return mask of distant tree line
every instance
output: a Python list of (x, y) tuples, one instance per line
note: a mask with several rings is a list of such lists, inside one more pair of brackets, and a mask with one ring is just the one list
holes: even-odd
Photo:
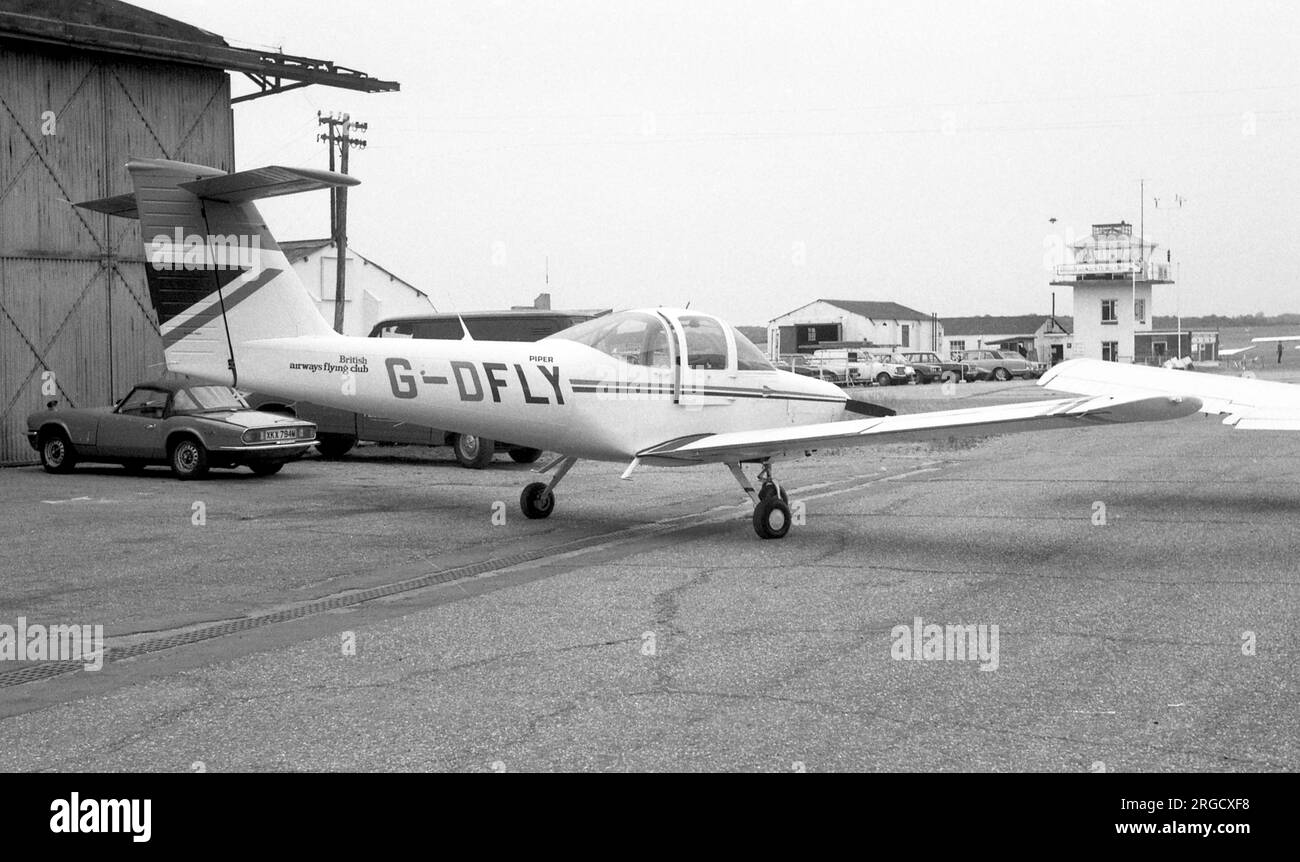
[[(1300, 313), (1285, 313), (1277, 315), (1266, 315), (1261, 312), (1252, 314), (1229, 316), (1222, 315), (1184, 316), (1181, 320), (1183, 328), (1212, 329), (1235, 327), (1289, 326), (1300, 327)], [(1169, 329), (1176, 328), (1178, 321), (1177, 316), (1156, 316), (1152, 322), (1157, 329)]]

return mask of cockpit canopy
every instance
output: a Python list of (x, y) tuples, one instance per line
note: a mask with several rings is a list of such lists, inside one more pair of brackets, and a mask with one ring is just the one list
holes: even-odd
[(759, 349), (735, 328), (710, 315), (689, 311), (657, 309), (653, 311), (624, 311), (589, 320), (550, 336), (545, 340), (562, 339), (583, 344), (629, 364), (666, 369), (671, 369), (673, 355), (679, 351), (685, 354), (685, 367), (698, 370), (774, 371), (773, 366)]

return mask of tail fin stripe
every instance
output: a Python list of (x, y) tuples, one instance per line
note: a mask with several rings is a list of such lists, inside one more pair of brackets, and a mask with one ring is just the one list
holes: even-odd
[(165, 349), (173, 346), (186, 336), (220, 317), (223, 313), (228, 313), (259, 288), (268, 283), (282, 272), (278, 269), (270, 268), (261, 271), (258, 276), (235, 289), (228, 295), (213, 303), (184, 322), (166, 331), (163, 335), (163, 343)]

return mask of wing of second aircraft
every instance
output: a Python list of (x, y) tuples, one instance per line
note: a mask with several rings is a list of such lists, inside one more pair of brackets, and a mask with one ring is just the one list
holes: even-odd
[(1225, 416), (1224, 423), (1241, 430), (1300, 430), (1300, 387), (1292, 384), (1247, 377), (1139, 366), (1089, 359), (1073, 359), (1055, 366), (1038, 381), (1045, 388), (1084, 395), (1126, 397), (1134, 398), (1164, 396), (1200, 400), (1202, 413)]

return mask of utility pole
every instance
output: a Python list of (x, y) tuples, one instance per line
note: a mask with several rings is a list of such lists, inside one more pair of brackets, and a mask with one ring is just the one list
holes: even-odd
[[(1169, 238), (1167, 245), (1167, 264), (1172, 265), (1171, 254), (1174, 232), (1170, 216), (1174, 210), (1181, 210), (1186, 200), (1180, 194), (1175, 194), (1172, 201), (1162, 205), (1159, 197), (1154, 200), (1155, 208), (1166, 210), (1166, 221)], [(1177, 266), (1174, 282), (1177, 286), (1175, 291), (1176, 303), (1178, 349), (1181, 354), (1182, 348), (1181, 301), (1181, 281), (1180, 262)], [(1190, 356), (1192, 344), (1188, 344), (1188, 355)]]
[[(343, 333), (346, 292), (345, 280), (347, 243), (346, 229), (347, 215), (347, 187), (331, 188), (331, 230), (337, 256), (334, 328), (338, 333)], [(327, 132), (318, 134), (318, 140), (327, 143), (329, 150), (329, 167), (332, 172), (336, 170), (336, 148), (338, 156), (338, 171), (347, 175), (350, 149), (354, 147), (365, 148), (367, 144), (365, 140), (352, 137), (352, 132), (368, 130), (368, 123), (352, 122), (348, 113), (324, 115), (318, 111), (318, 124), (327, 126)]]

